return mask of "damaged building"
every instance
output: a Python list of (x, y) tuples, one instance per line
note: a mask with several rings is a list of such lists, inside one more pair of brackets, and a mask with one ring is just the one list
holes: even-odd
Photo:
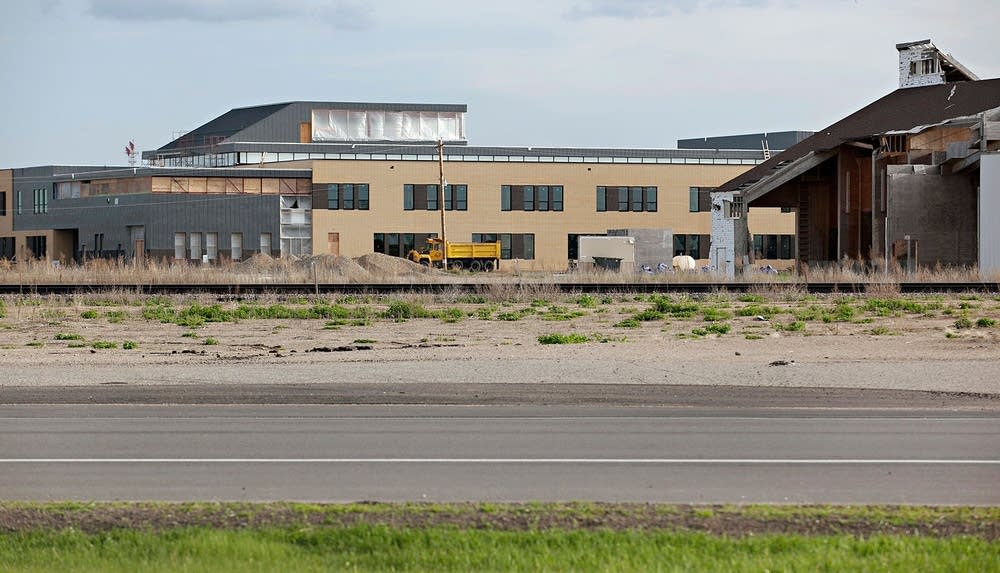
[(898, 89), (720, 186), (712, 195), (712, 266), (717, 272), (733, 276), (753, 263), (753, 252), (762, 250), (747, 228), (747, 213), (754, 208), (776, 208), (795, 214), (795, 240), (787, 245), (765, 246), (765, 250), (791, 250), (800, 271), (850, 260), (877, 269), (899, 264), (904, 269), (943, 266), (978, 267), (983, 277), (1000, 271), (1000, 224), (992, 215), (1000, 201), (1000, 79), (981, 80), (951, 56), (940, 51), (928, 40), (897, 45), (900, 72)]

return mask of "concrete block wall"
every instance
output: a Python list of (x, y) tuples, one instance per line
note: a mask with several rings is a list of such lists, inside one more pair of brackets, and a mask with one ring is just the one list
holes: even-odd
[(711, 222), (711, 247), (709, 263), (710, 269), (714, 272), (725, 276), (730, 279), (735, 278), (736, 270), (736, 225), (738, 220), (729, 218), (724, 207), (725, 203), (732, 201), (735, 194), (731, 192), (713, 192), (711, 195), (712, 199)]
[[(904, 49), (899, 51), (899, 87), (903, 88), (942, 84), (945, 83), (944, 73), (941, 68), (937, 50), (933, 45), (921, 44)], [(922, 74), (920, 61), (926, 59), (934, 59), (936, 72), (929, 74)], [(910, 74), (910, 66), (912, 62), (917, 62), (917, 73)]]

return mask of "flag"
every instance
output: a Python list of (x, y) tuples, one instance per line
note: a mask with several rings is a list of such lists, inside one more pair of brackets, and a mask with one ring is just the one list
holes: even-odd
[(134, 141), (130, 140), (128, 145), (130, 152), (134, 152), (135, 148), (135, 146)]

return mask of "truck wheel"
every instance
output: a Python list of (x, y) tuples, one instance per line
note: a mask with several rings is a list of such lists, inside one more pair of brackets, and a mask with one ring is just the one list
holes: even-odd
[(464, 264), (461, 260), (457, 260), (450, 263), (450, 266), (452, 269), (460, 271), (464, 268)]
[(420, 264), (425, 267), (429, 267), (430, 266), (430, 262), (426, 260), (422, 260), (421, 262), (420, 260)]
[(477, 272), (481, 270), (482, 268), (482, 264), (479, 260), (475, 260), (471, 262), (470, 266), (470, 270), (473, 272)]
[(483, 263), (483, 270), (486, 272), (492, 272), (495, 268), (495, 264), (493, 260), (488, 260)]

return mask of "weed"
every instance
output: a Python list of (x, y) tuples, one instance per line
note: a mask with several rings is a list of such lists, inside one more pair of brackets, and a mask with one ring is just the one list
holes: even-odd
[(127, 340), (122, 343), (122, 348), (126, 350), (132, 350), (138, 348), (138, 343), (134, 341), (128, 340)]
[(696, 328), (692, 330), (692, 334), (698, 337), (703, 337), (707, 335), (708, 334), (708, 330), (704, 328)]
[(197, 333), (192, 331), (187, 331), (189, 332), (185, 332), (180, 336), (187, 338), (197, 339), (199, 337)]
[(388, 307), (380, 316), (383, 318), (391, 319), (398, 322), (413, 318), (427, 318), (432, 316), (432, 313), (418, 303), (403, 301), (393, 301)]
[(615, 324), (614, 323), (614, 327), (623, 328), (637, 328), (641, 326), (640, 320), (634, 316), (622, 320)]
[(712, 307), (704, 309), (704, 320), (706, 321), (713, 322), (731, 319), (733, 314), (727, 311)]
[(123, 311), (106, 311), (105, 316), (109, 323), (121, 323), (125, 318), (127, 314)]
[(215, 338), (211, 337), (206, 337), (203, 342), (203, 345), (218, 345), (219, 341)]
[(764, 303), (764, 296), (757, 294), (743, 294), (736, 299), (741, 302), (754, 303)]
[(675, 302), (666, 296), (655, 296), (650, 298), (656, 310), (662, 313), (670, 315), (675, 318), (692, 318), (694, 314), (700, 310), (699, 304), (695, 302), (683, 301), (679, 302)]
[(67, 341), (72, 340), (81, 340), (84, 338), (82, 335), (74, 333), (57, 333), (54, 338), (56, 340), (63, 340)]
[(743, 337), (747, 340), (759, 340), (764, 338), (764, 336), (758, 334), (750, 333), (751, 334), (747, 334)]
[(969, 318), (963, 317), (955, 321), (953, 325), (956, 329), (968, 329), (973, 327), (973, 322)]
[(614, 337), (606, 335), (599, 333), (593, 333), (589, 339), (600, 343), (619, 342), (626, 342), (626, 337)]
[(887, 335), (892, 335), (896, 333), (886, 327), (882, 326), (877, 326), (868, 331), (869, 333), (876, 336)]
[(99, 341), (94, 341), (91, 345), (92, 348), (97, 349), (112, 349), (117, 348), (117, 344), (113, 342), (107, 341), (97, 340)]
[(575, 333), (564, 334), (560, 333), (547, 334), (539, 335), (537, 339), (540, 344), (574, 344), (587, 342), (589, 339), (586, 335)]
[(724, 323), (712, 323), (714, 324), (706, 325), (705, 330), (709, 333), (714, 333), (719, 335), (723, 335), (729, 333), (731, 329), (731, 325)]
[(994, 318), (983, 317), (976, 320), (976, 326), (980, 328), (988, 328), (996, 326), (997, 322)]
[(86, 319), (95, 319), (99, 317), (99, 312), (92, 310), (86, 310), (81, 313), (81, 318)]
[(597, 299), (591, 295), (587, 294), (583, 294), (576, 298), (575, 302), (580, 306), (586, 308), (593, 308), (597, 307), (598, 303)]
[(459, 308), (450, 308), (433, 313), (446, 323), (454, 323), (459, 321), (466, 316), (466, 312)]
[(67, 348), (82, 348), (87, 346), (88, 345), (84, 342), (70, 342), (67, 346)]
[(805, 323), (797, 320), (787, 324), (783, 325), (779, 323), (775, 323), (774, 326), (776, 330), (795, 331), (802, 331), (805, 327)]
[(959, 338), (959, 335), (953, 332), (949, 331), (945, 333), (945, 337), (949, 339), (958, 338)]
[(44, 347), (44, 342), (36, 340), (34, 340), (27, 343), (26, 346), (31, 347)]
[(373, 344), (377, 342), (376, 340), (372, 339), (362, 338), (358, 338), (360, 339), (356, 339), (352, 342), (355, 344)]
[(755, 304), (752, 304), (736, 310), (736, 316), (762, 316), (765, 318), (769, 319), (776, 315), (782, 313), (781, 309), (775, 306), (763, 306)]

